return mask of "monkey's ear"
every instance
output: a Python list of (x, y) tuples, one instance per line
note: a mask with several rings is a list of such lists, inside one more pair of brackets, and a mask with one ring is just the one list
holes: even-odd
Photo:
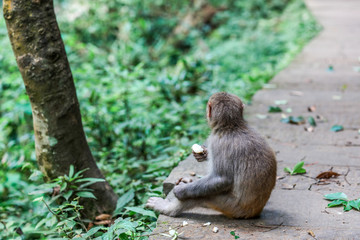
[(211, 116), (211, 104), (212, 103), (208, 102), (208, 107), (207, 116), (210, 120)]

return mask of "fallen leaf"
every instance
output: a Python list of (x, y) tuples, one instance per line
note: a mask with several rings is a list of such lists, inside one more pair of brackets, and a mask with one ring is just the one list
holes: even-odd
[(281, 189), (287, 190), (291, 190), (295, 188), (296, 184), (290, 184), (284, 183), (281, 185)]
[(263, 88), (268, 89), (273, 89), (277, 88), (277, 85), (273, 84), (265, 84), (264, 83)]
[(90, 222), (87, 227), (87, 231), (89, 231), (94, 225), (94, 223)]
[(315, 112), (316, 111), (316, 107), (313, 105), (311, 106), (309, 106), (308, 109), (309, 112)]
[(302, 96), (305, 94), (303, 92), (299, 91), (294, 91), (290, 92), (290, 95), (295, 96)]
[(327, 119), (321, 115), (317, 115), (316, 118), (318, 122), (327, 122)]
[(343, 84), (341, 88), (341, 92), (342, 90), (343, 92), (347, 89), (348, 85), (347, 84)]
[(334, 100), (341, 100), (342, 98), (342, 96), (338, 95), (333, 95), (332, 98)]
[(286, 100), (276, 100), (273, 102), (277, 105), (285, 105), (289, 102)]
[(261, 119), (265, 119), (269, 117), (268, 116), (263, 114), (257, 114), (257, 116), (256, 114), (257, 118)]
[(314, 235), (313, 231), (309, 230), (308, 233), (309, 235), (315, 238), (315, 233)]
[(270, 113), (277, 113), (282, 112), (282, 109), (280, 107), (276, 106), (269, 106), (268, 111)]
[(102, 221), (97, 221), (93, 223), (96, 225), (106, 225), (111, 224), (111, 220), (104, 220)]
[(314, 118), (310, 116), (309, 118), (308, 116), (308, 122), (311, 126), (316, 127), (316, 123)]
[(331, 65), (329, 65), (327, 71), (331, 72), (334, 71), (334, 67)]
[(291, 108), (287, 108), (285, 111), (288, 113), (291, 113), (292, 111), (292, 109)]
[(281, 122), (286, 123), (298, 125), (304, 124), (305, 123), (305, 119), (301, 116), (296, 117), (290, 116), (286, 118), (282, 118), (281, 121)]
[(334, 125), (333, 127), (332, 125), (331, 131), (336, 132), (343, 131), (344, 129), (342, 125)]
[(53, 187), (52, 197), (54, 197), (60, 194), (60, 186), (57, 186)]
[(316, 178), (323, 179), (328, 179), (330, 178), (339, 176), (340, 174), (337, 173), (332, 171), (325, 171), (327, 172), (323, 172), (319, 174)]
[(108, 214), (101, 214), (97, 216), (94, 218), (97, 220), (108, 220), (112, 218), (112, 216)]
[(314, 132), (315, 128), (311, 126), (307, 127), (304, 127), (304, 130), (308, 132)]

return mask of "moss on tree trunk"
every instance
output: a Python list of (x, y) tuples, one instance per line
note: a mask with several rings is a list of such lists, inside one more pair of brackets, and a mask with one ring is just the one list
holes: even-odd
[[(14, 54), (26, 88), (27, 93), (31, 102), (33, 118), (37, 161), (41, 170), (49, 180), (68, 173), (70, 165), (74, 165), (76, 171), (89, 168), (83, 175), (87, 177), (104, 178), (94, 160), (86, 140), (82, 124), (78, 101), (72, 76), (63, 43), (57, 23), (52, 0), (3, 0), (3, 12)], [(100, 213), (111, 213), (116, 205), (117, 197), (107, 182), (102, 182), (91, 185), (97, 200), (85, 199), (81, 202), (85, 208), (84, 215), (90, 219)]]

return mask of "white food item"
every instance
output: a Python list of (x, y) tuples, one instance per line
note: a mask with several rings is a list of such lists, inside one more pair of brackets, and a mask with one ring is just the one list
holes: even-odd
[(215, 233), (217, 233), (219, 231), (218, 227), (215, 227), (211, 230)]
[(206, 222), (208, 223), (203, 224), (203, 226), (207, 226), (211, 225), (211, 222)]
[(183, 221), (182, 226), (187, 226), (188, 224), (188, 222), (187, 221)]
[(200, 145), (196, 144), (195, 143), (192, 147), (192, 150), (196, 153), (203, 153), (204, 151), (204, 150)]

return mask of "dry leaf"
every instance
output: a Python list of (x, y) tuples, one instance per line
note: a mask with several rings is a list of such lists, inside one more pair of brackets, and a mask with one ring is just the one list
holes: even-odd
[(299, 91), (294, 91), (290, 92), (290, 95), (297, 96), (303, 96), (304, 95), (303, 92)]
[(309, 230), (308, 233), (309, 235), (315, 238), (315, 233), (314, 235), (313, 231)]
[(325, 171), (327, 172), (323, 172), (319, 174), (316, 178), (323, 179), (328, 179), (330, 178), (339, 176), (340, 174), (337, 173), (332, 171)]
[(87, 231), (89, 231), (94, 225), (94, 223), (90, 222), (87, 227)]
[(93, 223), (96, 225), (110, 225), (111, 224), (111, 220), (102, 220), (104, 221), (99, 221)]
[(311, 106), (309, 106), (308, 109), (309, 112), (315, 112), (316, 111), (316, 107), (313, 105)]
[(310, 126), (308, 127), (304, 127), (304, 130), (308, 132), (314, 132), (315, 128), (314, 130), (314, 127)]
[(291, 190), (295, 188), (296, 184), (291, 184), (293, 185), (285, 183), (284, 183), (281, 185), (281, 189), (287, 190)]
[(333, 95), (332, 98), (334, 100), (341, 100), (342, 98), (342, 96), (337, 95)]
[(101, 221), (102, 220), (109, 220), (113, 217), (111, 215), (107, 214), (101, 214), (95, 217), (97, 218), (94, 219), (99, 220)]
[(55, 186), (54, 188), (53, 186), (52, 197), (54, 197), (60, 194), (60, 188), (61, 190), (60, 186)]

